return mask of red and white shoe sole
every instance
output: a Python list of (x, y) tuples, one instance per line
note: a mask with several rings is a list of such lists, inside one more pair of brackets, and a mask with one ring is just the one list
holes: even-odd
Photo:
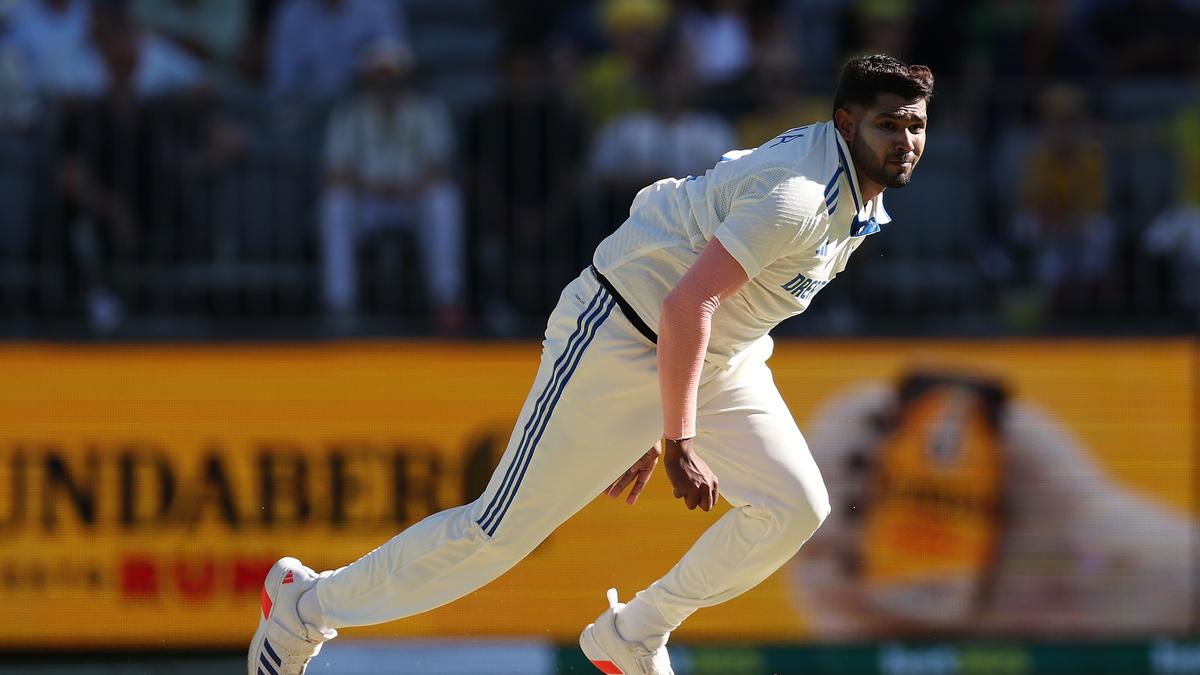
[(591, 634), (593, 624), (589, 624), (582, 632), (579, 641), (581, 649), (592, 664), (602, 673), (606, 675), (625, 675), (624, 671), (612, 661), (608, 659), (606, 655)]

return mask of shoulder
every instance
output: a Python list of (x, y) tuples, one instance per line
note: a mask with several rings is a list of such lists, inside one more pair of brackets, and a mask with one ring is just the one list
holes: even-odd
[(824, 209), (823, 186), (802, 176), (793, 176), (781, 180), (766, 193), (761, 201), (764, 212), (770, 214), (770, 219), (782, 223), (804, 224), (808, 227), (816, 226)]
[(792, 167), (783, 166), (779, 167), (766, 167), (758, 174), (765, 178), (764, 187), (769, 189), (767, 194), (782, 207), (792, 209), (798, 209), (805, 208), (811, 210), (823, 200), (824, 185), (818, 181), (804, 175), (796, 174)]
[(836, 133), (831, 122), (815, 122), (808, 124), (790, 128), (780, 131), (766, 141), (761, 147), (765, 149), (781, 149), (794, 155), (805, 155), (815, 152), (823, 152), (828, 148), (830, 133)]
[(746, 214), (755, 214), (758, 219), (778, 224), (787, 223), (814, 223), (822, 212), (823, 200), (823, 187), (798, 175), (788, 174), (786, 168), (767, 167), (752, 175), (752, 183), (735, 202), (734, 209), (747, 208)]
[(828, 134), (833, 133), (827, 124), (815, 124), (786, 130), (774, 136), (756, 149), (766, 164), (773, 164), (786, 167), (791, 175), (805, 178), (824, 185), (840, 165), (835, 142)]
[(818, 181), (812, 180), (804, 176), (793, 176), (780, 184), (778, 191), (780, 204), (779, 208), (790, 218), (797, 221), (807, 222), (815, 228), (821, 222), (828, 226), (828, 219), (821, 217), (827, 214), (825, 185)]

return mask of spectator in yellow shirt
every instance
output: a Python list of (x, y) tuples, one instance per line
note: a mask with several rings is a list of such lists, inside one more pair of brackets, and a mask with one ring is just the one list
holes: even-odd
[(1039, 101), (1040, 133), (1021, 161), (1021, 178), (1017, 215), (1014, 225), (1016, 240), (1030, 251), (1034, 280), (1061, 300), (1062, 293), (1074, 290), (1094, 291), (1109, 269), (1115, 228), (1107, 213), (1107, 170), (1104, 149), (1090, 134), (1084, 92), (1073, 87), (1057, 86), (1044, 91)]

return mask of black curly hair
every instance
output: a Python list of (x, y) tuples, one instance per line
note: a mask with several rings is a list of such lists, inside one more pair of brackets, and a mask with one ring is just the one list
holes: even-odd
[(906, 64), (895, 58), (886, 55), (878, 54), (851, 58), (843, 68), (833, 102), (833, 111), (851, 104), (872, 105), (879, 94), (895, 94), (907, 100), (922, 99), (928, 100), (932, 98), (934, 81), (933, 73), (927, 66)]

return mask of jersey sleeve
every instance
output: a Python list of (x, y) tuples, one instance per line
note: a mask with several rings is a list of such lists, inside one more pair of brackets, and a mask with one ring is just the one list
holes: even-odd
[(725, 219), (714, 234), (724, 247), (741, 265), (749, 278), (753, 278), (772, 262), (808, 245), (818, 234), (819, 220), (816, 216), (818, 207), (822, 206), (822, 188), (803, 178), (797, 177), (782, 182), (766, 193), (735, 201)]

